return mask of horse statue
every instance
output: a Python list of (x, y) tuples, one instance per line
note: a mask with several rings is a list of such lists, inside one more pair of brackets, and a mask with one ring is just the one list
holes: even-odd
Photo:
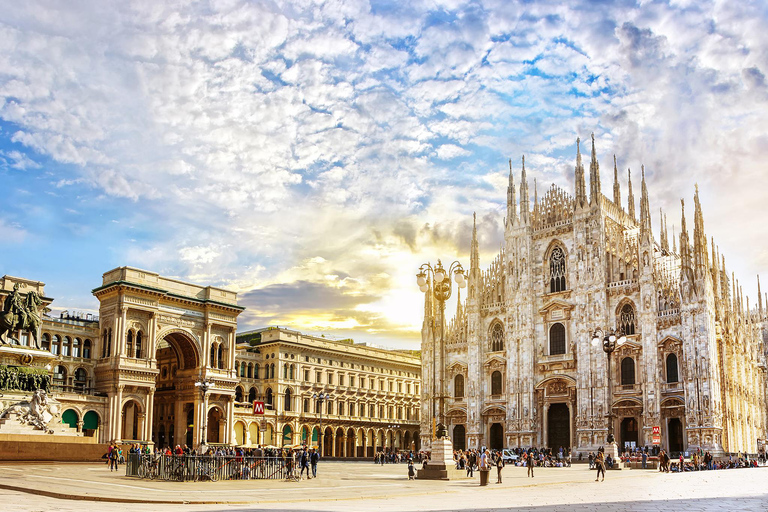
[(41, 323), (41, 319), (39, 311), (42, 301), (39, 295), (36, 291), (29, 291), (23, 299), (18, 291), (19, 286), (18, 283), (14, 286), (14, 292), (6, 299), (3, 312), (0, 315), (0, 345), (5, 345), (10, 344), (4, 338), (7, 333), (15, 331), (19, 329), (27, 331), (31, 336), (31, 340), (30, 347), (39, 349), (40, 348), (37, 336)]
[(28, 401), (23, 401), (15, 404), (6, 409), (0, 416), (1, 419), (12, 414), (16, 414), (18, 421), (23, 424), (30, 425), (47, 433), (52, 434), (53, 430), (48, 427), (48, 421), (45, 416), (47, 412), (52, 417), (48, 409), (48, 399), (47, 394), (43, 389), (39, 389), (33, 392), (32, 398)]

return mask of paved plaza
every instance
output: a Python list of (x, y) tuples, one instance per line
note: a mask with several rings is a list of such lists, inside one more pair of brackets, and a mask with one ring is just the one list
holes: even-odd
[[(296, 483), (277, 481), (234, 481), (195, 483), (144, 481), (123, 476), (123, 472), (111, 473), (102, 464), (0, 464), (0, 492), (4, 511), (48, 511), (119, 510), (128, 512), (141, 510), (184, 511), (190, 510), (211, 511), (270, 510), (327, 511), (392, 510), (400, 511), (499, 510), (507, 509), (581, 511), (596, 510), (631, 511), (682, 510), (686, 511), (729, 510), (768, 511), (768, 468), (728, 470), (679, 474), (661, 474), (654, 471), (628, 470), (609, 472), (605, 482), (594, 482), (594, 474), (583, 465), (566, 468), (538, 468), (534, 479), (527, 478), (525, 468), (507, 467), (503, 470), (503, 484), (495, 484), (495, 471), (488, 487), (481, 488), (477, 478), (447, 482), (406, 480), (406, 465), (379, 465), (357, 462), (330, 462), (319, 465), (320, 478)], [(115, 500), (123, 503), (112, 503), (103, 500)], [(32, 492), (20, 492), (26, 487)]]

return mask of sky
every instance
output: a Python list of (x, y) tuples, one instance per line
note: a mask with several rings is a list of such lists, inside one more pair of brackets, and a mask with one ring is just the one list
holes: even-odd
[(614, 153), (625, 198), (627, 169), (631, 169), (638, 202), (640, 166), (645, 166), (656, 237), (661, 207), (679, 234), (681, 197), (686, 199), (688, 226), (692, 226), (694, 184), (699, 185), (707, 235), (712, 236), (754, 303), (757, 273), (768, 279), (768, 196), (765, 192), (768, 156), (768, 3), (757, 1), (460, 1), (113, 1), (0, 1), (0, 273), (44, 281), (55, 310), (97, 311), (99, 302), (90, 294), (106, 271), (126, 264), (197, 283), (234, 289), (246, 310), (239, 318), (239, 331), (273, 324), (395, 348), (418, 348), (424, 301), (414, 279), (421, 263), (459, 260), (468, 268), (473, 212), (477, 212), (482, 268), (489, 264), (502, 242), (509, 158), (518, 181), (522, 154), (530, 180), (536, 179), (541, 195), (553, 182), (572, 193), (576, 138), (595, 137), (604, 193), (611, 195)]

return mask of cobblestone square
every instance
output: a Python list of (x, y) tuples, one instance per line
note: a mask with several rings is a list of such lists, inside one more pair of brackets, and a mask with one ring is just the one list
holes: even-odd
[(220, 511), (270, 510), (329, 511), (386, 510), (401, 511), (550, 510), (574, 512), (595, 510), (634, 511), (682, 510), (687, 511), (731, 510), (768, 511), (768, 468), (728, 470), (679, 474), (662, 474), (655, 471), (627, 470), (609, 472), (605, 482), (594, 482), (594, 473), (583, 464), (569, 468), (537, 468), (534, 478), (527, 478), (525, 468), (508, 466), (503, 471), (503, 483), (497, 485), (494, 471), (487, 487), (480, 487), (478, 478), (446, 482), (406, 480), (406, 465), (375, 465), (371, 463), (329, 462), (320, 465), (318, 479), (300, 482), (268, 481), (231, 481), (211, 483), (184, 483), (145, 481), (124, 477), (123, 472), (109, 473), (102, 464), (0, 464), (0, 488), (4, 511), (94, 511), (119, 509), (126, 512), (144, 510), (175, 511)]

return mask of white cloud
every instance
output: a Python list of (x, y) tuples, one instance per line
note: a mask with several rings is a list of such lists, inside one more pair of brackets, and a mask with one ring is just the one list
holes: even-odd
[[(306, 279), (318, 282), (347, 273), (354, 282), (373, 282), (375, 275), (389, 274), (390, 295), (364, 307), (385, 314), (397, 304), (412, 304), (412, 268), (424, 254), (466, 250), (467, 220), (475, 208), (487, 220), (488, 251), (493, 250), (499, 226), (490, 221), (503, 211), (508, 156), (519, 178), (519, 155), (528, 155), (529, 176), (539, 178), (542, 194), (551, 180), (568, 189), (576, 136), (597, 133), (605, 190), (609, 190), (611, 154), (616, 153), (623, 171), (646, 164), (653, 203), (676, 213), (679, 195), (691, 196), (693, 182), (701, 182), (707, 228), (733, 250), (745, 252), (735, 268), (753, 273), (768, 270), (768, 260), (750, 241), (768, 236), (760, 186), (768, 145), (763, 113), (768, 105), (768, 35), (764, 9), (751, 2), (593, 6), (486, 0), (481, 4), (460, 2), (406, 2), (373, 9), (365, 2), (311, 2), (164, 4), (147, 1), (124, 4), (97, 2), (63, 6), (25, 2), (0, 12), (0, 118), (16, 127), (10, 139), (19, 147), (2, 155), (7, 167), (38, 169), (38, 154), (64, 165), (52, 181), (61, 187), (77, 183), (141, 212), (154, 237), (114, 251), (142, 265), (176, 275), (236, 284), (241, 289)], [(7, 223), (0, 226), (18, 239), (26, 232)], [(302, 264), (323, 257), (321, 270)], [(726, 205), (751, 205), (733, 212)]]

